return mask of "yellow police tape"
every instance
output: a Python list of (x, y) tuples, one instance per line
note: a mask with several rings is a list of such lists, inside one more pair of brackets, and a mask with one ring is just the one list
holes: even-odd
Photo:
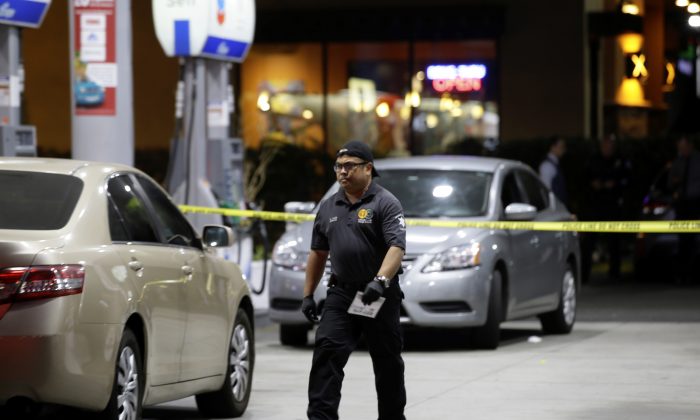
[[(407, 218), (405, 224), (413, 226), (447, 227), (454, 228), (480, 228), (504, 230), (568, 231), (587, 232), (645, 233), (687, 233), (700, 232), (700, 220), (654, 221), (572, 221), (550, 222), (515, 221), (459, 221)], [(314, 221), (315, 214), (307, 214), (216, 208), (186, 205), (182, 205), (178, 207), (185, 213), (219, 214), (225, 216), (255, 218), (273, 221), (297, 222)]]

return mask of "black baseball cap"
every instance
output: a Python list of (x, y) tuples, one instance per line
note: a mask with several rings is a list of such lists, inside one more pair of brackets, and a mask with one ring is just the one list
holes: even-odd
[(367, 144), (363, 142), (359, 141), (350, 141), (341, 147), (338, 151), (335, 157), (348, 156), (352, 156), (360, 158), (364, 161), (373, 163), (372, 168), (372, 177), (380, 177), (374, 165), (374, 161), (373, 156), (371, 150)]

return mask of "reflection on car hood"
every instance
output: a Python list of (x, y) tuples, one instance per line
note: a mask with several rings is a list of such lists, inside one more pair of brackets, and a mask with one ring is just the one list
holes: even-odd
[[(413, 255), (427, 253), (436, 253), (441, 252), (450, 247), (468, 243), (474, 239), (478, 239), (486, 233), (484, 229), (466, 228), (453, 228), (439, 227), (417, 226), (409, 226), (407, 230), (407, 236), (406, 253)], [(301, 223), (298, 228), (291, 232), (294, 237), (300, 244), (302, 248), (308, 250), (310, 246), (313, 223)]]

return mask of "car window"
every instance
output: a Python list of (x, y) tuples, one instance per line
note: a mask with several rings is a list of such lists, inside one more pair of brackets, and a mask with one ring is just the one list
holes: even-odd
[(129, 242), (129, 235), (126, 229), (125, 224), (112, 198), (108, 196), (108, 220), (111, 238), (112, 242)]
[(520, 170), (516, 172), (521, 182), (523, 189), (525, 201), (524, 202), (533, 206), (539, 211), (543, 210), (548, 207), (548, 194), (546, 189), (542, 184), (537, 177), (530, 173), (525, 171)]
[(24, 171), (8, 171), (2, 170), (0, 174), (0, 184), (2, 192), (0, 196), (0, 229), (27, 230), (54, 230), (64, 227), (72, 215), (83, 187), (83, 181), (75, 176)]
[(401, 203), (406, 217), (472, 217), (485, 215), (488, 205), (488, 199), (492, 176), (490, 173), (470, 171), (420, 170), (392, 170), (384, 169), (376, 181), (396, 196)]
[(199, 247), (199, 242), (191, 225), (178, 209), (160, 188), (148, 179), (142, 176), (136, 176), (139, 182), (153, 207), (155, 214), (159, 222), (159, 228), (166, 243), (176, 245)]
[(108, 183), (108, 194), (115, 208), (113, 208), (108, 212), (110, 231), (113, 241), (118, 241), (123, 240), (124, 236), (123, 230), (129, 234), (127, 236), (129, 241), (140, 242), (151, 242), (155, 243), (159, 242), (156, 232), (149, 217), (147, 208), (142, 198), (138, 196), (136, 189), (132, 180), (128, 175), (120, 175), (111, 178)]
[(523, 202), (519, 188), (516, 179), (515, 174), (512, 172), (505, 176), (501, 193), (501, 198), (503, 209), (510, 204), (514, 203)]

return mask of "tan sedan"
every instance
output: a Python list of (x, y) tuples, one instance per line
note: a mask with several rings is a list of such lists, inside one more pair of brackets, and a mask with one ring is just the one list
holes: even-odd
[(231, 230), (223, 226), (206, 226), (200, 238), (167, 195), (150, 177), (129, 166), (57, 159), (0, 158), (0, 405), (21, 410), (40, 404), (64, 405), (101, 412), (104, 419), (140, 419), (142, 406), (195, 395), (199, 410), (206, 416), (238, 417), (246, 410), (250, 393), (254, 360), (253, 309), (249, 289), (236, 265), (217, 256), (214, 247), (227, 246), (232, 240)]

